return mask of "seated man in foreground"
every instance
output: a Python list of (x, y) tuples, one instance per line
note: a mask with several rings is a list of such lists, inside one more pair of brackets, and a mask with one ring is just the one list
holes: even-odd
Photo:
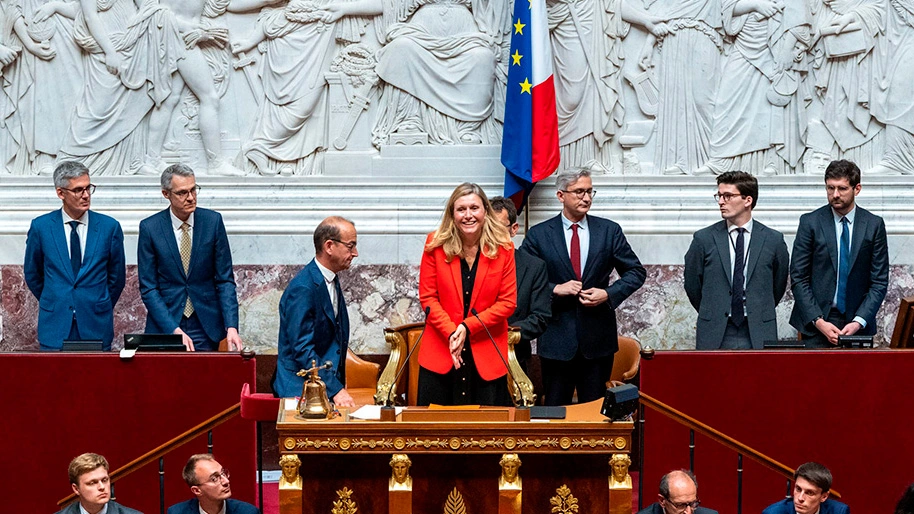
[(718, 514), (716, 511), (699, 506), (697, 480), (694, 474), (687, 470), (677, 470), (670, 472), (662, 477), (659, 486), (658, 502), (654, 503), (637, 514)]
[(229, 477), (229, 471), (224, 468), (209, 454), (197, 454), (190, 457), (183, 471), (183, 478), (189, 486), (195, 497), (187, 501), (176, 504), (168, 508), (167, 514), (260, 514), (259, 509), (248, 503), (242, 501), (231, 499), (231, 491)]
[(68, 471), (71, 486), (78, 499), (56, 514), (97, 514), (103, 511), (107, 514), (141, 514), (140, 512), (120, 505), (116, 502), (110, 500), (110, 482), (108, 473), (109, 467), (107, 460), (103, 456), (93, 453), (85, 453), (78, 456), (71, 461)]
[(814, 462), (809, 462), (799, 466), (794, 474), (794, 481), (793, 498), (782, 500), (769, 506), (762, 512), (765, 514), (849, 514), (850, 510), (847, 505), (833, 499), (828, 499), (832, 481), (832, 474), (824, 465)]

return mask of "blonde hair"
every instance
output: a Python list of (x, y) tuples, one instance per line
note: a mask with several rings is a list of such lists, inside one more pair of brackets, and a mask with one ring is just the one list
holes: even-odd
[(94, 453), (84, 453), (74, 458), (71, 462), (68, 469), (69, 479), (71, 484), (79, 485), (79, 476), (93, 471), (102, 466), (107, 472), (109, 469), (109, 465), (105, 457)]
[(484, 207), (486, 214), (479, 243), (483, 254), (493, 260), (497, 255), (499, 245), (510, 250), (512, 243), (507, 228), (498, 222), (490, 222), (493, 218), (494, 212), (489, 201), (482, 188), (478, 184), (465, 182), (455, 188), (447, 203), (442, 217), (441, 224), (424, 250), (431, 251), (438, 247), (442, 247), (445, 253), (447, 262), (450, 262), (452, 258), (463, 254), (463, 245), (457, 225), (454, 218), (454, 207), (458, 199), (468, 195), (475, 194), (480, 198)]

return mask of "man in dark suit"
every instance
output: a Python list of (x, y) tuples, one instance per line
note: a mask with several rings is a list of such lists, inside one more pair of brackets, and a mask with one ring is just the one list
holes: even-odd
[(85, 453), (74, 458), (71, 462), (68, 470), (71, 486), (78, 499), (56, 514), (80, 514), (84, 512), (90, 514), (97, 514), (106, 508), (106, 514), (143, 514), (138, 511), (125, 507), (110, 499), (109, 464), (103, 456), (92, 453)]
[[(544, 261), (525, 252), (515, 251), (515, 257), (517, 284), (517, 304), (514, 314), (508, 318), (508, 325), (520, 328), (521, 339), (515, 346), (515, 355), (525, 373), (531, 354), (531, 341), (539, 337), (546, 329), (551, 312), (552, 293), (549, 287), (546, 265)], [(499, 196), (489, 200), (497, 220), (507, 227), (512, 238), (516, 236), (519, 228), (516, 208), (511, 200)]]
[(830, 163), (825, 172), (825, 181), (829, 204), (801, 216), (793, 248), (790, 273), (795, 302), (789, 322), (801, 333), (806, 346), (810, 348), (824, 348), (837, 346), (839, 335), (871, 335), (876, 333), (876, 315), (886, 295), (889, 269), (886, 231), (883, 219), (855, 205), (855, 199), (861, 189), (859, 168), (851, 161), (841, 160)]
[[(559, 173), (556, 180), (557, 197), (563, 206), (562, 214), (530, 228), (521, 249), (547, 262), (548, 284), (553, 293), (552, 314), (547, 329), (538, 340), (537, 351), (541, 361), (546, 405), (570, 404), (576, 389), (578, 402), (592, 401), (604, 397), (607, 382), (611, 375), (614, 355), (618, 348), (615, 309), (645, 282), (646, 272), (627, 241), (619, 225), (610, 220), (588, 215), (594, 194), (590, 172), (584, 168)], [(620, 278), (609, 285), (609, 277), (615, 269)]]
[(696, 328), (696, 347), (701, 350), (714, 349), (762, 349), (765, 341), (778, 341), (776, 307), (786, 291), (789, 268), (789, 254), (782, 234), (753, 219), (752, 212), (758, 199), (758, 183), (755, 177), (746, 172), (725, 172), (717, 177), (718, 191), (715, 195), (723, 220), (696, 232), (690, 247), (685, 256), (684, 287), (691, 303), (698, 313)]
[(716, 511), (699, 506), (697, 479), (690, 470), (677, 470), (664, 475), (661, 479), (659, 488), (658, 501), (643, 509), (637, 514), (718, 514)]
[(217, 350), (221, 340), (226, 339), (229, 350), (242, 350), (242, 341), (238, 332), (238, 307), (230, 247), (221, 215), (214, 211), (197, 207), (198, 190), (193, 170), (186, 165), (174, 164), (165, 169), (161, 176), (162, 195), (170, 201), (170, 207), (141, 221), (137, 252), (138, 274), (141, 295), (147, 310), (146, 333), (169, 333), (180, 334), (188, 350)]
[(281, 297), (277, 366), (272, 388), (278, 397), (293, 397), (302, 394), (304, 378), (296, 374), (301, 370), (312, 367), (312, 361), (319, 365), (329, 360), (334, 367), (318, 372), (326, 385), (328, 395), (337, 406), (353, 406), (354, 402), (345, 387), (345, 362), (348, 349), (349, 325), (346, 305), (337, 273), (350, 267), (352, 259), (358, 256), (356, 230), (351, 221), (334, 216), (323, 220), (315, 230), (313, 237), (316, 256), (293, 279)]
[(89, 171), (83, 164), (66, 160), (58, 165), (53, 175), (56, 191), (63, 204), (62, 208), (33, 219), (28, 232), (24, 262), (24, 276), (29, 289), (39, 301), (38, 336), (41, 350), (59, 350), (64, 340), (101, 340), (105, 350), (109, 350), (114, 335), (113, 310), (125, 285), (125, 260), (122, 231), (118, 222), (112, 218), (90, 210), (91, 196), (96, 187), (90, 183)]
[(261, 513), (255, 506), (239, 500), (231, 499), (230, 473), (209, 454), (197, 454), (190, 457), (183, 471), (183, 477), (190, 488), (195, 497), (189, 500), (170, 506), (166, 514), (257, 514)]
[(794, 481), (793, 498), (779, 501), (766, 508), (762, 514), (850, 514), (849, 506), (833, 499), (828, 499), (832, 481), (832, 474), (824, 465), (813, 462), (808, 462), (798, 467), (794, 475)]

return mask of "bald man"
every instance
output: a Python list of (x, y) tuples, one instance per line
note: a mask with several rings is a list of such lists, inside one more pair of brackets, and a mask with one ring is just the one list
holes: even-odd
[(693, 473), (687, 470), (677, 470), (664, 475), (660, 481), (658, 501), (637, 514), (718, 514), (716, 511), (699, 506), (697, 479)]

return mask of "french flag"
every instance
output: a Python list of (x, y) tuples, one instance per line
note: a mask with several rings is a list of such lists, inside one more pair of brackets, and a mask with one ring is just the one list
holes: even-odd
[(552, 174), (558, 166), (560, 161), (555, 92), (553, 80), (552, 56), (549, 38), (545, 0), (515, 0), (514, 7), (511, 48), (507, 81), (506, 104), (503, 130), (501, 162), (506, 167), (504, 197), (512, 199), (519, 212), (523, 209), (534, 184)]

